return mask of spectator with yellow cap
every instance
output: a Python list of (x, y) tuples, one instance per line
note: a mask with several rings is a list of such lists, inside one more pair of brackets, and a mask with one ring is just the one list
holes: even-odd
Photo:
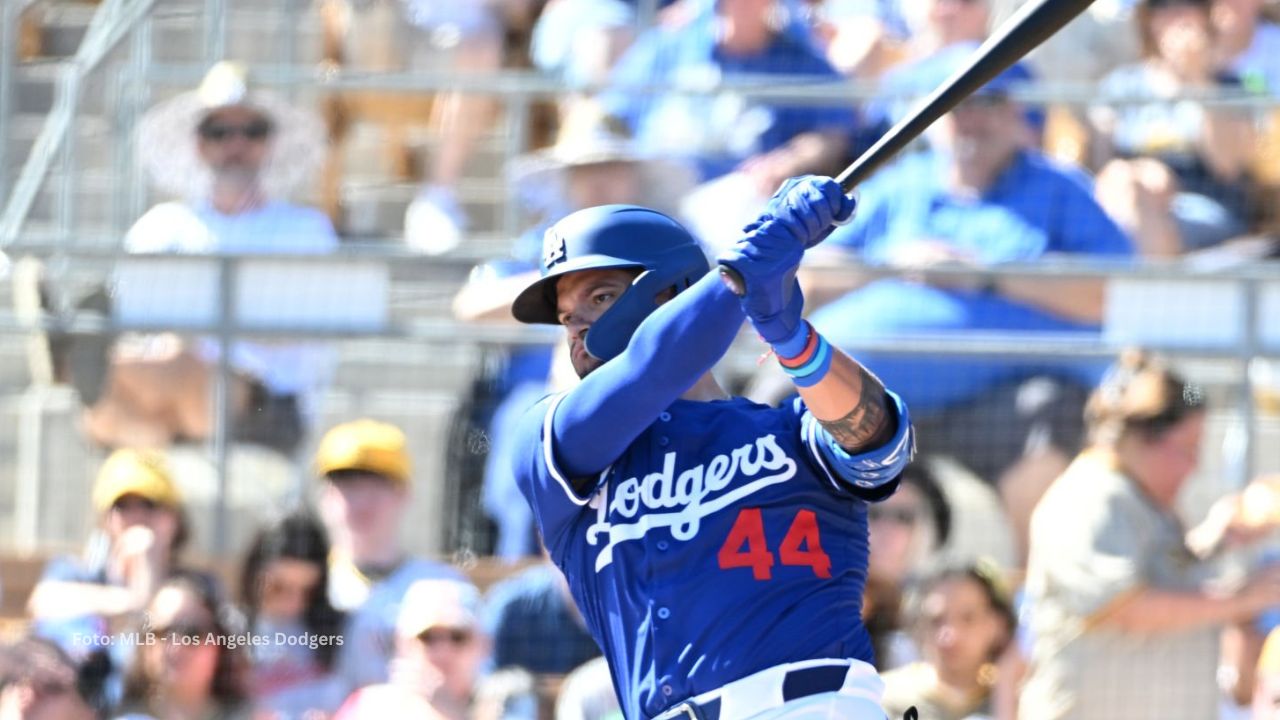
[(438, 578), (462, 579), (461, 573), (447, 565), (408, 555), (400, 540), (400, 526), (404, 510), (408, 507), (412, 469), (403, 432), (393, 425), (368, 418), (333, 426), (320, 441), (315, 458), (316, 473), (322, 478), (318, 506), (332, 543), (329, 566), (328, 591), (332, 606), (349, 614), (344, 642), (338, 661), (338, 671), (352, 689), (386, 681), (394, 648), (395, 626), (402, 599), (413, 581)]
[[(151, 450), (121, 449), (110, 455), (100, 468), (92, 492), (92, 502), (99, 521), (82, 557), (59, 557), (50, 562), (33, 592), (28, 605), (37, 633), (58, 643), (77, 661), (82, 661), (93, 651), (106, 647), (118, 669), (126, 661), (129, 649), (125, 643), (101, 643), (100, 639), (129, 625), (145, 607), (161, 584), (179, 569), (179, 553), (188, 538), (188, 524), (180, 496), (169, 467), (162, 454)], [(108, 691), (118, 690), (113, 679)]]
[[(91, 497), (100, 522), (83, 558), (59, 558), (51, 562), (31, 596), (29, 610), (37, 621), (55, 621), (92, 616), (104, 622), (142, 609), (176, 563), (177, 555), (188, 536), (187, 523), (177, 489), (163, 455), (147, 450), (121, 449), (110, 455), (100, 468)], [(97, 625), (102, 632), (108, 630), (105, 624)]]
[(416, 581), (406, 592), (395, 625), (394, 650), (388, 682), (363, 688), (352, 694), (335, 716), (335, 720), (379, 720), (391, 716), (463, 720), (467, 719), (472, 696), (490, 645), (478, 621), (480, 594), (476, 587), (467, 581), (438, 579)]

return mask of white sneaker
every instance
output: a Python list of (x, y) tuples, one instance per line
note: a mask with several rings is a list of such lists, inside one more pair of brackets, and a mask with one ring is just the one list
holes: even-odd
[(429, 255), (438, 255), (451, 251), (460, 244), (467, 222), (452, 190), (441, 187), (432, 187), (421, 192), (407, 208), (405, 218), (405, 242), (410, 248)]

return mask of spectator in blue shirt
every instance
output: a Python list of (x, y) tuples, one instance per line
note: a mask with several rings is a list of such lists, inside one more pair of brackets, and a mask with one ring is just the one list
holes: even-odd
[(647, 154), (679, 154), (696, 163), (703, 181), (737, 170), (746, 174), (763, 197), (769, 196), (786, 177), (821, 170), (842, 158), (855, 125), (856, 114), (849, 105), (747, 99), (733, 92), (710, 95), (649, 92), (644, 86), (669, 85), (688, 90), (712, 90), (726, 81), (761, 75), (810, 78), (817, 83), (838, 81), (840, 77), (813, 44), (809, 31), (797, 12), (778, 12), (778, 7), (794, 11), (793, 3), (770, 0), (698, 0), (693, 19), (674, 27), (659, 26), (643, 34), (621, 59), (602, 101), (608, 112), (623, 119), (635, 135), (640, 151)]
[[(981, 38), (956, 41), (929, 54), (891, 69), (880, 81), (881, 98), (868, 104), (864, 126), (868, 129), (864, 136), (874, 141), (909, 112), (910, 108), (923, 97), (931, 93), (950, 77), (957, 67), (967, 62), (979, 47)], [(1025, 136), (1028, 146), (1039, 146), (1045, 123), (1045, 113), (1041, 107), (1029, 106), (1025, 108), (1028, 131)], [(1028, 84), (1036, 78), (1025, 65), (1017, 64), (1008, 70), (1008, 80)]]
[(970, 336), (976, 331), (1093, 337), (1102, 314), (1104, 288), (1101, 279), (987, 277), (922, 274), (936, 267), (985, 267), (1011, 262), (1029, 262), (1057, 254), (1126, 257), (1132, 253), (1128, 238), (1095, 202), (1086, 178), (1024, 146), (1025, 114), (1008, 96), (1023, 71), (1006, 72), (937, 124), (933, 152), (909, 156), (860, 187), (859, 211), (851, 224), (836, 230), (826, 243), (865, 262), (920, 271), (907, 277), (876, 280), (848, 292), (847, 273), (818, 275), (829, 287), (809, 283), (810, 298), (841, 291), (847, 293), (813, 313), (812, 322), (832, 343), (857, 352), (887, 385), (898, 388), (913, 410), (921, 451), (953, 456), (1000, 489), (1019, 534), (1038, 492), (1064, 468), (1081, 439), (1083, 400), (1103, 369), (1091, 362), (1025, 360), (999, 357), (899, 356), (867, 352), (860, 347), (864, 342), (906, 337)]

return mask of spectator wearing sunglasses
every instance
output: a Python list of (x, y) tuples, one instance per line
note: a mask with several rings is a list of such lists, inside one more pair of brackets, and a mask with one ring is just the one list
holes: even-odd
[(72, 659), (52, 642), (34, 637), (27, 637), (0, 647), (0, 720), (95, 720), (98, 716), (86, 695), (78, 668)]
[[(82, 557), (60, 557), (49, 562), (27, 605), (37, 633), (55, 641), (80, 663), (92, 650), (106, 648), (118, 669), (128, 659), (129, 647), (121, 642), (105, 645), (99, 640), (130, 625), (150, 600), (159, 586), (180, 567), (180, 553), (188, 538), (188, 524), (181, 499), (165, 457), (154, 451), (123, 449), (112, 454), (100, 467), (91, 498), (99, 523)], [(109, 697), (119, 699), (119, 676), (114, 673), (108, 684)]]
[(138, 631), (137, 649), (127, 673), (120, 720), (248, 720), (250, 713), (246, 680), (247, 658), (239, 640), (245, 633), (242, 616), (222, 597), (217, 585), (204, 575), (181, 573), (164, 582), (150, 603)]
[(346, 688), (335, 673), (337, 654), (341, 647), (344, 616), (331, 605), (327, 597), (329, 542), (323, 524), (309, 513), (297, 511), (264, 528), (253, 541), (244, 561), (241, 577), (241, 593), (250, 631), (265, 642), (250, 648), (253, 665), (250, 681), (255, 711), (293, 717), (334, 712), (346, 695)]
[[(127, 233), (124, 244), (131, 253), (319, 254), (333, 251), (339, 243), (329, 219), (317, 210), (285, 202), (286, 195), (311, 179), (326, 150), (320, 117), (250, 85), (246, 69), (234, 63), (220, 63), (210, 70), (200, 87), (154, 107), (141, 121), (138, 142), (141, 161), (159, 192), (179, 199), (151, 207)], [(86, 404), (85, 429), (92, 440), (105, 447), (136, 446), (162, 447), (176, 441), (202, 441), (212, 434), (211, 389), (221, 348), (214, 339), (148, 335), (118, 341), (109, 362), (73, 364), (72, 379)], [(309, 425), (313, 395), (325, 383), (333, 364), (331, 351), (317, 343), (237, 341), (229, 350), (233, 369), (231, 423), (232, 438), (292, 454), (300, 444)]]
[(480, 593), (470, 582), (451, 580), (422, 580), (413, 584), (404, 597), (396, 625), (395, 653), (389, 670), (390, 680), (384, 684), (368, 686), (355, 692), (335, 715), (335, 720), (383, 720), (388, 717), (409, 717), (448, 720), (466, 720), (482, 664), (488, 656), (490, 644), (479, 623)]

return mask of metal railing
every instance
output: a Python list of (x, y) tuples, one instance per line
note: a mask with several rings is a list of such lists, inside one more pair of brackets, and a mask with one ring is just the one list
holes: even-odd
[[(70, 232), (73, 219), (70, 197), (74, 175), (69, 168), (75, 151), (69, 144), (82, 84), (86, 78), (137, 23), (145, 17), (156, 0), (104, 0), (91, 21), (86, 35), (74, 57), (62, 66), (58, 80), (54, 106), (50, 112), (0, 216), (0, 248), (17, 241), (23, 223), (59, 149), (63, 149), (64, 167), (59, 191), (60, 203), (59, 223), (64, 232)], [(8, 56), (12, 50), (7, 50), (0, 54)]]
[[(111, 317), (80, 315), (43, 318), (35, 327), (0, 311), (0, 337), (52, 329), (81, 335), (168, 331), (187, 336), (216, 336), (224, 348), (241, 339), (297, 340), (322, 338), (334, 341), (372, 339), (443, 346), (551, 344), (560, 334), (553, 327), (471, 324), (450, 319), (442, 301), (436, 307), (395, 307), (394, 294), (386, 299), (389, 311), (386, 324), (361, 328), (248, 324), (238, 319), (234, 290), (244, 262), (276, 259), (301, 264), (338, 260), (381, 263), (390, 271), (417, 276), (413, 283), (457, 288), (463, 281), (468, 265), (378, 248), (321, 256), (233, 255), (181, 256), (185, 261), (217, 264), (220, 290), (217, 320), (207, 323), (122, 322)], [(1241, 391), (1236, 412), (1244, 431), (1242, 478), (1250, 476), (1257, 422), (1256, 399), (1249, 367), (1259, 358), (1280, 358), (1280, 339), (1262, 337), (1261, 309), (1265, 291), (1273, 303), (1280, 303), (1280, 264), (1255, 263), (1213, 272), (1194, 271), (1179, 263), (1141, 264), (1089, 261), (1017, 264), (979, 269), (941, 268), (934, 275), (948, 276), (1075, 278), (1102, 277), (1113, 283), (1123, 281), (1171, 282), (1227, 285), (1236, 295), (1240, 311), (1234, 319), (1239, 324), (1238, 343), (1197, 342), (1195, 337), (1144, 342), (1144, 346), (1176, 358), (1195, 358), (1234, 368), (1227, 371)], [(982, 357), (1036, 361), (1055, 359), (1099, 360), (1110, 358), (1134, 342), (1131, 337), (1119, 337), (1105, 329), (1099, 334), (1031, 332), (985, 332), (956, 335), (920, 334), (867, 341), (850, 350), (903, 356)], [(221, 352), (213, 392), (214, 433), (208, 448), (219, 480), (214, 538), (225, 538), (228, 446), (230, 434), (229, 389), (234, 370), (228, 352)], [(19, 460), (26, 469), (18, 487), (22, 506), (30, 509), (47, 484), (29, 458), (39, 457), (39, 447), (20, 448)], [(70, 250), (57, 253), (65, 261), (106, 275), (113, 262), (130, 256), (115, 250)], [(745, 334), (721, 368), (736, 377), (745, 377), (755, 369), (759, 346)], [(817, 273), (880, 276), (895, 275), (893, 270), (849, 264), (815, 266)], [(32, 542), (36, 530), (27, 524), (18, 544)]]

